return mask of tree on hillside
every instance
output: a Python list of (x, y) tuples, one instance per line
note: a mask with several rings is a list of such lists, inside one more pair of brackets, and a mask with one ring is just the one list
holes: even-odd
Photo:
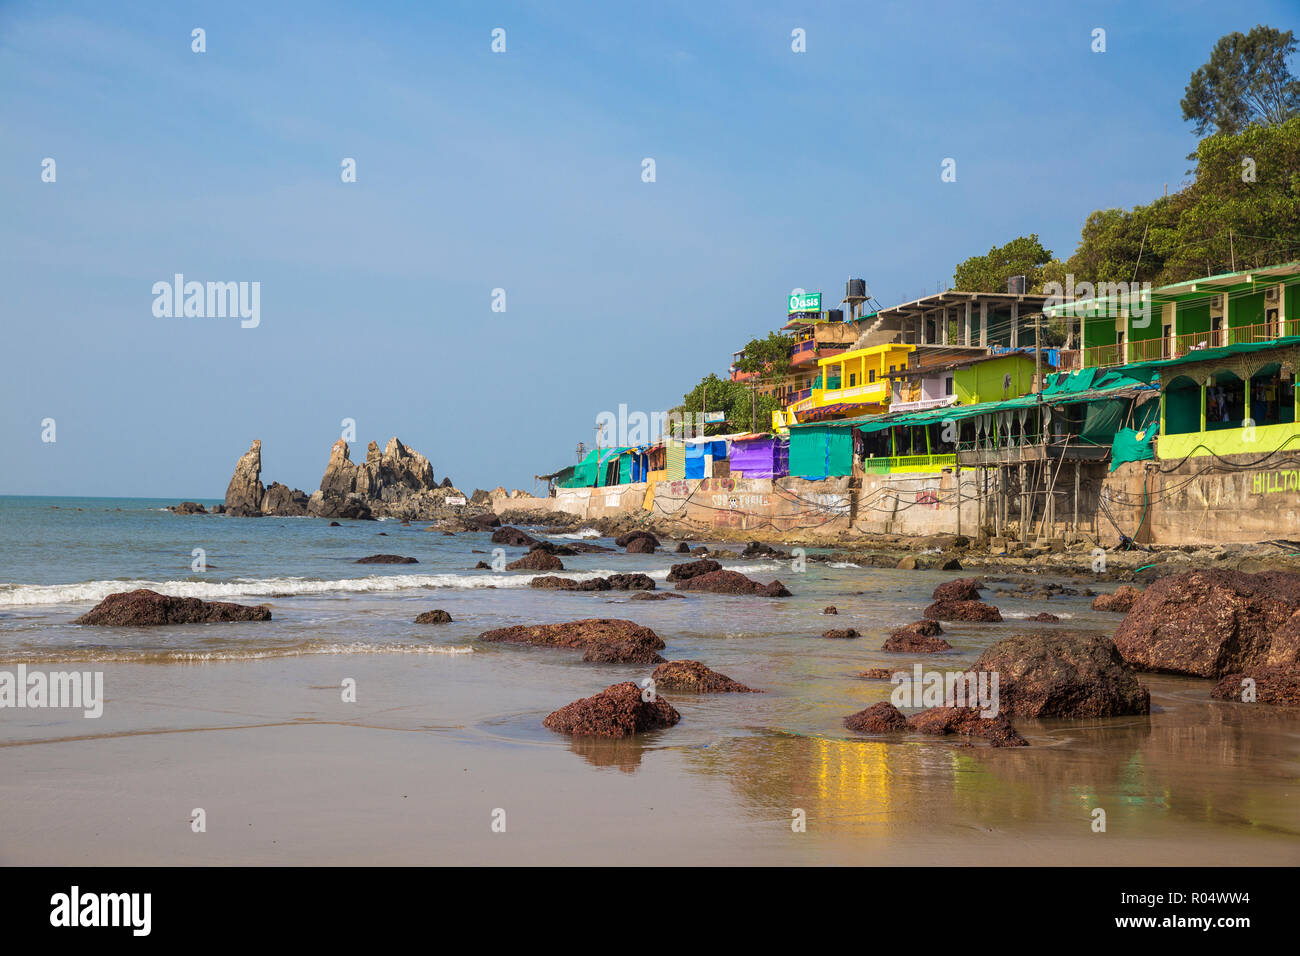
[(1054, 260), (1044, 268), (1045, 281), (1065, 282), (1066, 275), (1093, 283), (1148, 281), (1160, 285), (1212, 274), (1300, 259), (1300, 116), (1276, 125), (1252, 124), (1239, 134), (1220, 133), (1203, 139), (1197, 148), (1195, 180), (1176, 193), (1132, 209), (1095, 210), (1086, 220), (1076, 252), (1064, 261)]
[(1240, 133), (1251, 124), (1278, 125), (1300, 114), (1300, 82), (1291, 73), (1287, 61), (1297, 47), (1292, 31), (1280, 31), (1259, 24), (1247, 34), (1234, 32), (1221, 37), (1214, 47), (1209, 60), (1192, 74), (1181, 103), (1183, 118), (1194, 123), (1198, 135), (1203, 136), (1209, 131), (1232, 134)]
[(751, 429), (751, 423), (757, 431), (765, 431), (770, 427), (772, 412), (782, 407), (772, 396), (759, 395), (747, 384), (721, 379), (711, 373), (684, 396), (683, 404), (671, 410), (679, 414), (722, 411), (726, 422), (706, 426), (704, 435), (715, 435)]
[(1231, 270), (1256, 267), (1300, 259), (1300, 114), (1284, 123), (1273, 125), (1253, 124), (1237, 135), (1219, 134), (1201, 140), (1196, 153), (1196, 180), (1176, 197), (1177, 219), (1169, 228), (1153, 230), (1149, 242), (1163, 263), (1158, 283), (1168, 283)]
[(1026, 237), (1019, 237), (1000, 247), (994, 247), (985, 255), (970, 257), (956, 266), (954, 277), (954, 288), (962, 291), (985, 292), (1007, 292), (1007, 279), (1022, 275), (1026, 276), (1026, 292), (1036, 292), (1041, 290), (1043, 279), (1043, 268), (1052, 258), (1052, 253), (1044, 248), (1035, 233)]

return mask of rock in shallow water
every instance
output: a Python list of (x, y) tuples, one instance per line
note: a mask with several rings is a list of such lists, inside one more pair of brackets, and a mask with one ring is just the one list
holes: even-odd
[(1300, 663), (1300, 574), (1288, 572), (1264, 572), (1255, 574), (1226, 570), (1198, 570), (1163, 578), (1150, 585), (1137, 599), (1115, 633), (1115, 643), (1124, 659), (1139, 669), (1213, 678), (1266, 666)]
[(711, 559), (703, 559), (695, 561), (671, 565), (667, 578), (671, 582), (677, 582), (687, 580), (705, 574), (721, 570), (721, 564)]
[(698, 661), (690, 660), (667, 661), (658, 666), (651, 676), (657, 689), (681, 690), (703, 693), (755, 693), (759, 692), (707, 667)]
[(923, 612), (923, 616), (928, 619), (970, 622), (1002, 622), (1002, 616), (996, 607), (977, 600), (941, 601), (930, 604)]
[(1293, 707), (1300, 707), (1300, 664), (1255, 667), (1251, 672), (1226, 675), (1211, 689), (1211, 698)]
[(72, 623), (82, 625), (127, 626), (155, 626), (192, 623), (216, 623), (271, 620), (271, 612), (268, 606), (250, 606), (224, 602), (209, 602), (194, 598), (171, 597), (148, 589), (137, 589), (132, 591), (111, 594), (92, 609), (78, 618)]
[(642, 700), (642, 688), (629, 681), (613, 685), (595, 695), (574, 702), (548, 715), (543, 721), (544, 726), (552, 730), (573, 736), (587, 736), (620, 738), (673, 726), (680, 720), (680, 715), (666, 700), (656, 695), (653, 700)]
[(738, 572), (727, 570), (718, 570), (697, 575), (677, 583), (676, 588), (681, 590), (728, 594), (742, 594), (775, 597), (787, 597), (791, 595), (781, 582), (774, 581), (767, 585), (763, 585)]
[(630, 621), (619, 619), (582, 619), (564, 623), (540, 625), (520, 625), (492, 630), (479, 635), (479, 639), (490, 642), (507, 642), (549, 647), (584, 649), (583, 660), (589, 662), (662, 663), (664, 659), (657, 652), (666, 646), (653, 630)]
[(848, 729), (865, 733), (879, 734), (906, 731), (908, 727), (907, 719), (892, 703), (881, 701), (843, 719), (843, 724)]
[(937, 602), (956, 601), (980, 601), (979, 591), (983, 586), (982, 582), (975, 578), (959, 578), (939, 584), (932, 593), (932, 599)]
[(429, 610), (418, 615), (414, 622), (417, 624), (432, 624), (451, 623), (452, 619), (449, 613), (441, 609)]
[(414, 564), (419, 563), (416, 558), (389, 554), (376, 554), (361, 559), (357, 559), (354, 563), (363, 564)]
[[(897, 630), (891, 634), (881, 647), (881, 651), (912, 653), (936, 653), (953, 649), (947, 641), (934, 635), (942, 632), (935, 621), (922, 621)], [(925, 625), (935, 625), (932, 629)]]
[(520, 558), (506, 565), (506, 570), (524, 570), (543, 571), (564, 570), (564, 565), (558, 557), (544, 550), (535, 550), (529, 552)]
[(1099, 594), (1090, 605), (1093, 610), (1108, 612), (1128, 613), (1136, 602), (1143, 592), (1127, 584), (1121, 584), (1114, 592), (1107, 594)]
[(1053, 633), (1018, 635), (1002, 639), (987, 649), (972, 667), (973, 672), (998, 673), (1000, 711), (1012, 716), (1032, 718), (1088, 718), (1150, 713), (1150, 693), (1120, 655), (1114, 641), (1104, 635)]
[(925, 710), (907, 719), (910, 728), (925, 734), (974, 736), (988, 739), (993, 747), (1027, 746), (1028, 742), (1019, 734), (1002, 713), (990, 718), (982, 717), (978, 709), (970, 707), (938, 707)]

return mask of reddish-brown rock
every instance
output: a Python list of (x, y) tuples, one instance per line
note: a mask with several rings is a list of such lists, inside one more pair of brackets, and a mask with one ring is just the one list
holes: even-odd
[(653, 546), (652, 550), (659, 547), (660, 543), (658, 539), (653, 533), (642, 530), (635, 530), (616, 537), (614, 544), (618, 547), (628, 548), (633, 541), (639, 539), (648, 540)]
[(412, 564), (419, 563), (416, 558), (389, 554), (377, 554), (355, 560), (355, 563), (362, 564)]
[(1123, 659), (1113, 641), (1105, 635), (1057, 632), (1019, 635), (1004, 638), (984, 651), (972, 668), (973, 672), (997, 673), (999, 682), (999, 710), (1011, 716), (1034, 718), (1091, 718), (1150, 713), (1150, 693)]
[(626, 546), (626, 553), (633, 554), (653, 554), (656, 550), (656, 545), (653, 539), (649, 537), (635, 537)]
[(1211, 678), (1254, 670), (1258, 666), (1300, 663), (1300, 622), (1294, 617), (1300, 605), (1300, 574), (1285, 572), (1246, 573), (1228, 570), (1197, 570), (1159, 579), (1142, 592), (1116, 631), (1115, 642), (1123, 658), (1137, 668)]
[(544, 550), (536, 550), (529, 552), (520, 558), (506, 565), (506, 570), (522, 570), (543, 571), (564, 570), (563, 562), (557, 557)]
[(272, 615), (268, 606), (250, 606), (224, 602), (209, 602), (190, 597), (175, 597), (164, 595), (149, 589), (138, 589), (111, 594), (72, 623), (80, 625), (126, 626), (155, 626), (194, 623), (219, 623), (270, 620)]
[(507, 642), (549, 647), (575, 648), (584, 649), (583, 661), (591, 662), (660, 663), (664, 660), (657, 652), (665, 647), (663, 641), (649, 628), (621, 619), (583, 619), (559, 624), (533, 625), (520, 625), (492, 630), (479, 635), (479, 639), (490, 642)]
[(904, 731), (909, 729), (908, 720), (892, 703), (881, 701), (843, 719), (843, 723), (846, 728), (858, 732), (873, 734), (880, 734)]
[(501, 544), (513, 547), (520, 547), (529, 546), (538, 543), (538, 539), (516, 528), (509, 526), (502, 526), (493, 531), (491, 538), (492, 543)]
[(449, 613), (441, 609), (429, 610), (418, 615), (414, 622), (417, 624), (432, 624), (451, 623), (452, 619)]
[(1047, 612), (1041, 612), (1026, 618), (1027, 622), (1044, 623), (1059, 623), (1060, 617)]
[(913, 627), (902, 628), (893, 632), (881, 647), (881, 651), (912, 653), (936, 653), (952, 649), (951, 645), (944, 639), (927, 634)]
[(549, 729), (569, 735), (620, 738), (673, 726), (680, 720), (680, 714), (665, 700), (657, 695), (650, 700), (644, 700), (641, 688), (629, 681), (613, 685), (595, 695), (574, 702), (548, 715), (542, 723)]
[(861, 636), (859, 632), (852, 628), (846, 628), (842, 629), (833, 629), (823, 632), (822, 637), (832, 639), (848, 639), (857, 638)]
[[(1211, 691), (1211, 698), (1268, 704), (1290, 707), (1300, 707), (1300, 664), (1288, 664), (1253, 668), (1249, 673), (1237, 673), (1224, 676)], [(1248, 678), (1253, 682), (1253, 702), (1245, 683)]]
[(837, 615), (838, 611), (836, 607), (832, 605), (827, 607), (823, 609), (823, 614)]
[(1096, 595), (1091, 605), (1091, 609), (1106, 612), (1128, 613), (1136, 602), (1143, 592), (1128, 584), (1121, 584), (1113, 593)]
[(690, 660), (667, 661), (657, 667), (651, 675), (656, 689), (690, 691), (702, 693), (725, 693), (729, 692), (750, 693), (759, 692), (722, 674), (712, 670), (698, 661)]
[(791, 593), (778, 581), (774, 581), (767, 585), (763, 585), (738, 572), (727, 570), (718, 570), (698, 575), (677, 583), (675, 588), (682, 590), (729, 594), (744, 594), (774, 597), (789, 597)]
[(721, 570), (722, 566), (719, 562), (709, 559), (702, 559), (694, 561), (672, 565), (666, 579), (671, 582), (682, 581), (705, 574)]
[(875, 680), (891, 680), (895, 672), (887, 668), (871, 668), (861, 672), (857, 676), (862, 679)]
[(939, 602), (958, 601), (980, 601), (979, 589), (983, 586), (981, 580), (974, 578), (959, 578), (942, 583), (935, 588), (932, 594), (932, 599)]
[(989, 740), (993, 747), (1018, 746), (1027, 746), (1028, 742), (1019, 734), (1002, 713), (994, 717), (982, 717), (978, 709), (971, 707), (938, 707), (925, 710), (908, 718), (908, 725), (913, 729), (922, 733), (938, 735), (954, 734), (970, 737), (981, 737)]
[(1002, 617), (998, 608), (977, 600), (964, 600), (962, 601), (937, 601), (927, 607), (923, 612), (923, 616), (930, 619), (966, 622), (1001, 622)]

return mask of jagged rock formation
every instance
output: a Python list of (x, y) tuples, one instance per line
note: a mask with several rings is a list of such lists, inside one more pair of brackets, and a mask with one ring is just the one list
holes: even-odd
[(364, 462), (352, 462), (348, 444), (343, 438), (334, 443), (319, 488), (310, 495), (276, 482), (265, 488), (261, 482), (261, 441), (256, 439), (237, 464), (226, 494), (225, 508), (228, 514), (239, 516), (273, 515), (355, 519), (391, 517), (407, 520), (453, 520), (463, 523), (498, 523), (489, 502), (474, 505), (448, 504), (446, 499), (466, 497), (445, 477), (439, 485), (428, 458), (404, 445), (397, 437), (392, 437), (382, 451), (373, 440), (368, 446)]
[(261, 464), (261, 440), (254, 440), (249, 449), (238, 461), (225, 496), (225, 505), (228, 514), (240, 517), (261, 515), (261, 503), (265, 492), (260, 480)]

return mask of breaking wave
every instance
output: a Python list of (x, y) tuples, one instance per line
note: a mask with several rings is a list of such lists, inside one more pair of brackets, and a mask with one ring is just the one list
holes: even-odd
[(207, 650), (111, 647), (69, 647), (13, 652), (0, 655), (0, 665), (39, 664), (43, 666), (64, 663), (156, 663), (161, 664), (242, 661), (321, 655), (446, 655), (456, 656), (475, 653), (471, 646), (423, 644), (372, 644), (360, 642), (305, 641), (281, 646), (233, 646), (228, 648)]

